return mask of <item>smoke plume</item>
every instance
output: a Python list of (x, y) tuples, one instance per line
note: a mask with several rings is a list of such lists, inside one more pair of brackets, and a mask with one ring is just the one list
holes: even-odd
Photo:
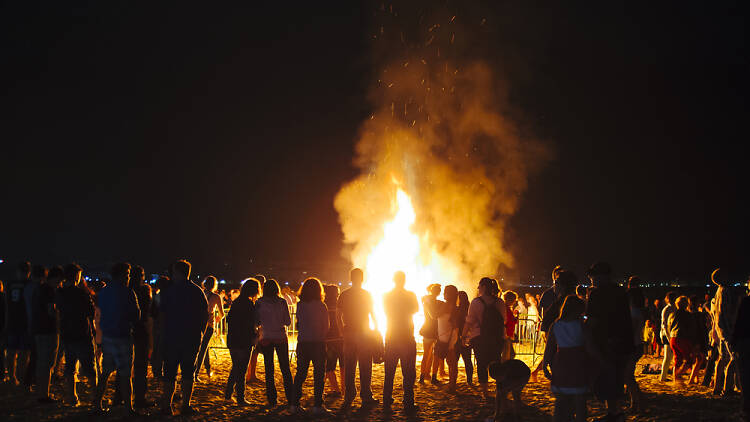
[(374, 112), (362, 126), (354, 160), (360, 174), (341, 188), (334, 201), (346, 243), (344, 254), (356, 266), (364, 266), (368, 255), (383, 236), (383, 223), (393, 218), (396, 190), (400, 187), (410, 196), (417, 214), (413, 230), (420, 238), (420, 248), (426, 261), (436, 254), (451, 265), (454, 280), (434, 280), (469, 285), (482, 276), (497, 274), (500, 268), (512, 268), (514, 261), (503, 240), (509, 218), (517, 211), (521, 197), (527, 187), (527, 177), (545, 154), (540, 143), (523, 135), (513, 119), (507, 90), (497, 72), (484, 60), (464, 53), (472, 48), (477, 27), (484, 25), (483, 21), (463, 23), (461, 18), (443, 10), (428, 17), (422, 11), (406, 17), (383, 5), (378, 13), (381, 24), (373, 36), (373, 48), (377, 69), (370, 97)]

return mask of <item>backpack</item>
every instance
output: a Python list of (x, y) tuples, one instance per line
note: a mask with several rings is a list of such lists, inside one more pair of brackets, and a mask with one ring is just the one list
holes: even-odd
[(486, 344), (499, 345), (502, 341), (505, 329), (504, 320), (498, 309), (496, 308), (495, 303), (488, 304), (481, 298), (484, 308), (480, 325), (480, 339)]

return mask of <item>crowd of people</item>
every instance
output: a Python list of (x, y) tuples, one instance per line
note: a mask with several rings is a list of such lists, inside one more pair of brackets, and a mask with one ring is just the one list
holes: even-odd
[[(401, 364), (403, 412), (417, 413), (414, 384), (429, 382), (440, 386), (447, 365), (447, 393), (455, 393), (462, 359), (467, 383), (473, 387), (475, 378), (497, 421), (502, 414), (519, 415), (524, 387), (543, 373), (555, 398), (554, 421), (587, 421), (587, 401), (592, 394), (607, 405), (606, 421), (624, 421), (624, 398), (635, 413), (648, 408), (634, 376), (642, 355), (663, 356), (659, 379), (679, 384), (699, 382), (721, 397), (746, 391), (750, 351), (750, 306), (746, 285), (737, 287), (718, 270), (711, 275), (717, 287), (714, 297), (685, 296), (670, 291), (663, 300), (648, 300), (636, 276), (623, 287), (614, 282), (609, 264), (595, 263), (587, 272), (584, 283), (571, 271), (558, 266), (552, 272), (553, 287), (538, 296), (502, 290), (494, 278), (481, 278), (474, 299), (454, 285), (431, 284), (421, 302), (425, 320), (418, 333), (422, 338), (423, 355), (417, 378), (417, 342), (413, 318), (421, 309), (416, 293), (406, 290), (406, 275), (398, 270), (393, 277), (393, 288), (382, 297), (387, 324), (383, 336), (377, 326), (372, 295), (362, 288), (364, 273), (358, 267), (350, 271), (350, 288), (342, 291), (313, 277), (304, 280), (297, 294), (281, 289), (276, 280), (259, 275), (245, 279), (237, 291), (219, 292), (216, 278), (208, 275), (199, 286), (191, 280), (191, 264), (183, 259), (169, 266), (169, 276), (161, 276), (153, 287), (146, 283), (143, 267), (118, 262), (110, 271), (111, 280), (93, 290), (82, 278), (82, 268), (75, 264), (50, 268), (21, 262), (14, 280), (0, 285), (4, 341), (0, 355), (3, 380), (28, 389), (32, 385), (40, 403), (58, 402), (50, 393), (50, 382), (63, 361), (65, 400), (70, 406), (80, 406), (76, 383), (79, 375), (86, 378), (94, 398), (92, 405), (101, 413), (120, 403), (135, 415), (138, 409), (159, 406), (164, 414), (173, 415), (178, 401), (181, 415), (197, 413), (191, 402), (193, 387), (203, 368), (210, 381), (213, 375), (207, 351), (216, 326), (226, 325), (226, 342), (232, 365), (224, 389), (224, 398), (246, 407), (245, 386), (256, 379), (257, 355), (263, 354), (267, 408), (279, 406), (274, 372), (280, 370), (287, 414), (308, 413), (301, 405), (305, 380), (313, 366), (313, 405), (309, 413), (316, 416), (328, 414), (323, 395), (343, 397), (342, 412), (350, 409), (358, 393), (363, 408), (379, 405), (372, 388), (372, 364), (384, 363), (383, 408), (389, 412), (393, 406), (395, 369)], [(542, 360), (532, 369), (516, 357), (512, 341), (531, 337), (546, 341)], [(149, 401), (148, 366), (163, 388), (157, 401)], [(296, 372), (291, 374), (289, 328), (296, 329)], [(113, 372), (115, 392), (112, 400), (103, 399)], [(490, 378), (496, 383), (495, 394), (490, 394)], [(743, 410), (747, 419), (749, 401), (743, 400)], [(289, 308), (296, 310), (296, 328)], [(180, 394), (175, 394), (179, 370)]]

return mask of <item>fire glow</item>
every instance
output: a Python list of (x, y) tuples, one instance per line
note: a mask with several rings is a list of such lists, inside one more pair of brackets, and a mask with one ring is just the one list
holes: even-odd
[[(383, 224), (383, 237), (374, 247), (366, 259), (364, 288), (372, 292), (378, 328), (384, 334), (386, 325), (386, 319), (383, 306), (383, 295), (393, 287), (392, 280), (395, 271), (403, 271), (406, 275), (406, 289), (414, 292), (419, 296), (426, 293), (427, 285), (434, 283), (449, 284), (456, 276), (456, 271), (451, 269), (450, 263), (429, 246), (429, 233), (420, 236), (414, 232), (413, 227), (417, 216), (411, 199), (403, 189), (396, 185), (395, 196), (392, 205), (394, 215), (393, 219)], [(420, 310), (415, 318), (415, 335), (424, 321), (424, 315), (420, 301)]]

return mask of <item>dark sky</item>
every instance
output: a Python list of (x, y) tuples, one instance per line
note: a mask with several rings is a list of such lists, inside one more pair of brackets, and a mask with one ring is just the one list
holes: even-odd
[[(152, 5), (140, 9), (106, 1), (72, 7), (70, 2), (23, 2), (0, 10), (3, 67), (0, 170), (3, 182), (0, 257), (11, 263), (23, 258), (48, 264), (78, 260), (91, 268), (122, 259), (143, 263), (151, 273), (161, 271), (171, 259), (189, 256), (198, 271), (237, 276), (273, 265), (323, 272), (348, 265), (340, 256), (342, 236), (332, 203), (338, 188), (357, 173), (351, 163), (359, 126), (371, 110), (366, 97), (374, 72), (369, 37), (376, 25), (373, 4), (353, 2), (330, 3), (248, 2), (241, 8)], [(748, 66), (745, 45), (745, 11), (740, 2), (702, 2), (698, 5), (549, 5), (539, 0), (508, 6), (487, 1), (476, 8), (487, 16), (486, 42), (497, 47), (488, 59), (510, 81), (511, 97), (523, 114), (525, 127), (555, 150), (555, 158), (530, 179), (530, 187), (506, 237), (522, 274), (545, 272), (558, 262), (580, 270), (600, 258), (611, 262), (619, 274), (702, 280), (715, 265), (731, 266), (739, 273), (750, 272), (746, 243), (750, 230), (744, 200), (749, 195), (744, 147), (748, 139), (746, 103)]]

